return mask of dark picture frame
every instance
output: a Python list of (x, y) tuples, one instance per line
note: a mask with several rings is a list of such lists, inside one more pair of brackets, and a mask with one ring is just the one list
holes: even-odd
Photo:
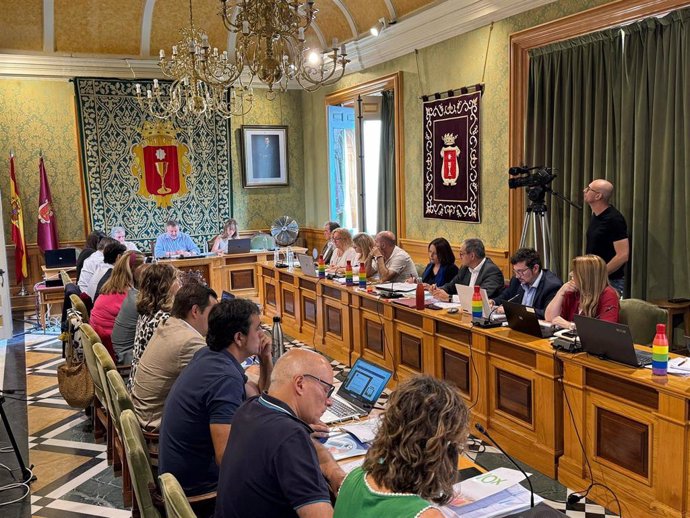
[(243, 160), (243, 188), (257, 188), (271, 186), (289, 186), (288, 169), (288, 155), (287, 126), (255, 125), (241, 125)]

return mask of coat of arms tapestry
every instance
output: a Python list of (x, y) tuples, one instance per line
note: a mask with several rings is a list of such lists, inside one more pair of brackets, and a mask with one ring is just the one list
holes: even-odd
[(141, 250), (148, 251), (150, 241), (165, 230), (165, 222), (169, 219), (177, 219), (182, 230), (190, 235), (202, 249), (205, 241), (217, 233), (231, 213), (230, 131), (229, 123), (220, 116), (196, 119), (193, 124), (183, 125), (175, 120), (158, 120), (147, 114), (136, 100), (135, 81), (108, 79), (76, 78), (75, 83), (83, 161), (86, 202), (91, 228), (108, 231), (115, 226), (125, 226), (128, 240), (137, 241)]
[(424, 217), (469, 222), (480, 222), (479, 200), (480, 187), (480, 125), (479, 114), (481, 91), (440, 99), (429, 100), (423, 103), (423, 118), (424, 196)]

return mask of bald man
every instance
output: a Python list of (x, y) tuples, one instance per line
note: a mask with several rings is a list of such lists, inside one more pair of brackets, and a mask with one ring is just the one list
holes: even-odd
[(312, 428), (308, 423), (317, 423), (324, 412), (332, 403), (330, 397), (333, 391), (333, 373), (329, 362), (320, 354), (304, 349), (291, 349), (278, 360), (272, 372), (270, 390), (266, 393), (249, 399), (235, 414), (231, 434), (221, 466), (215, 518), (238, 518), (250, 516), (254, 518), (332, 518), (333, 512), (329, 492), (329, 485), (336, 494), (346, 475), (321, 443), (311, 439)]
[(592, 208), (593, 215), (587, 232), (586, 253), (600, 256), (607, 264), (607, 270), (609, 277), (609, 283), (622, 295), (625, 284), (625, 265), (629, 258), (629, 240), (626, 222), (622, 214), (609, 203), (613, 193), (613, 184), (600, 178), (591, 182), (584, 190), (584, 200)]
[(367, 265), (367, 276), (371, 276), (378, 272), (381, 282), (404, 282), (409, 279), (416, 279), (418, 275), (414, 263), (409, 254), (397, 246), (395, 234), (389, 231), (382, 231), (377, 234), (375, 238), (375, 247), (372, 247), (371, 254), (373, 258), (372, 263)]

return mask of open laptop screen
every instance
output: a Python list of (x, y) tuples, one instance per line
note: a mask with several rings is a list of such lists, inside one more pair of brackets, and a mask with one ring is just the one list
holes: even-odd
[(372, 407), (383, 391), (391, 376), (391, 371), (362, 359), (358, 359), (353, 366), (345, 382), (338, 393), (343, 398), (365, 407)]

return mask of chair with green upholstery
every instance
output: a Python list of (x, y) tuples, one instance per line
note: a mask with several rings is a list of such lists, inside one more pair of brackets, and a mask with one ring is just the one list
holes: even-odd
[(100, 339), (97, 334), (89, 324), (82, 323), (76, 331), (76, 339), (81, 343), (86, 364), (94, 384), (94, 391), (95, 395), (92, 405), (92, 413), (94, 436), (97, 441), (101, 441), (107, 432), (109, 420), (103, 385), (100, 377), (98, 373), (98, 367), (96, 363), (96, 357), (92, 347), (96, 343), (100, 343)]
[(112, 369), (106, 371), (106, 378), (110, 396), (110, 400), (112, 408), (111, 418), (115, 435), (115, 455), (118, 456), (122, 467), (122, 487), (123, 501), (126, 508), (132, 505), (133, 491), (131, 478), (130, 477), (123, 443), (124, 441), (120, 424), (120, 417), (123, 410), (134, 410), (133, 404), (120, 374), (116, 370)]
[[(104, 395), (109, 418), (108, 420), (107, 441), (108, 460), (113, 466), (114, 473), (117, 477), (122, 473), (123, 467), (123, 461), (125, 457), (124, 451), (114, 418), (115, 414), (114, 405), (108, 380), (107, 373), (111, 371), (117, 372), (112, 358), (106, 348), (100, 343), (93, 344), (93, 351), (95, 355), (98, 372), (104, 389)], [(131, 493), (129, 496), (129, 502), (125, 501), (125, 505), (131, 504)], [(123, 489), (123, 499), (126, 499), (124, 493), (124, 486)]]
[(177, 479), (170, 473), (164, 473), (158, 477), (160, 482), (160, 488), (163, 496), (166, 513), (168, 518), (195, 518), (196, 516), (188, 501), (184, 492)]
[(83, 323), (89, 323), (89, 313), (84, 303), (77, 294), (70, 295), (70, 299), (72, 306), (72, 308), (80, 314)]
[(661, 323), (665, 324), (667, 321), (667, 311), (655, 305), (643, 300), (637, 299), (622, 299), (620, 303), (619, 322), (629, 326), (634, 343), (645, 345), (651, 345), (656, 332), (656, 324)]
[(146, 445), (140, 425), (132, 410), (126, 409), (120, 415), (120, 424), (129, 472), (132, 482), (138, 511), (141, 518), (160, 518), (160, 514), (154, 505), (149, 488), (149, 484), (156, 485)]

